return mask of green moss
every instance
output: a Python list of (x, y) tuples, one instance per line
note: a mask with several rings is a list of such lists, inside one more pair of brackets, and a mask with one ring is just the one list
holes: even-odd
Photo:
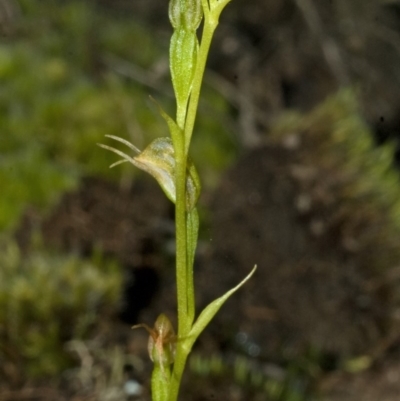
[(15, 243), (1, 239), (0, 244), (0, 338), (2, 339), (0, 349), (1, 366), (12, 366), (23, 374), (29, 377), (37, 377), (57, 374), (71, 363), (65, 351), (65, 341), (74, 338), (87, 338), (100, 322), (99, 312), (103, 308), (114, 309), (119, 298), (121, 283), (121, 273), (114, 263), (103, 263), (95, 265), (88, 261), (84, 261), (72, 256), (49, 255), (38, 250), (29, 255), (23, 255)]
[[(22, 1), (21, 5), (24, 15), (24, 23), (19, 28), (16, 38), (0, 45), (0, 78), (2, 82), (0, 89), (0, 180), (2, 187), (0, 202), (0, 230), (15, 227), (27, 204), (46, 210), (55, 203), (63, 192), (79, 186), (81, 176), (100, 175), (113, 179), (121, 176), (120, 168), (124, 169), (124, 177), (131, 177), (136, 171), (127, 165), (110, 170), (106, 167), (116, 160), (113, 155), (96, 147), (96, 142), (103, 142), (105, 135), (124, 136), (142, 149), (154, 138), (167, 135), (167, 128), (148, 100), (149, 89), (142, 85), (119, 77), (102, 66), (104, 56), (111, 54), (143, 69), (150, 68), (159, 59), (163, 49), (157, 44), (150, 30), (132, 20), (132, 16), (115, 18), (105, 14), (88, 2), (57, 2), (50, 0), (43, 0), (40, 7), (32, 7), (31, 1)], [(204, 140), (197, 141), (194, 159), (202, 161), (206, 182), (213, 183), (216, 177), (215, 169), (223, 169), (231, 160), (235, 150), (223, 122), (204, 112), (199, 125), (204, 134)], [(215, 92), (209, 90), (208, 103), (218, 105), (219, 110), (227, 111), (225, 100)], [(168, 100), (159, 99), (168, 109)]]

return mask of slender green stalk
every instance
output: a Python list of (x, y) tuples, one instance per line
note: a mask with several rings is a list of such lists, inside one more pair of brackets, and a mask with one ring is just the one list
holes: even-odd
[[(194, 126), (206, 63), (213, 35), (217, 24), (212, 24), (206, 20), (205, 22), (193, 80), (187, 113), (185, 117), (183, 142), (184, 146), (184, 150), (182, 154), (176, 150), (176, 188), (177, 194), (175, 208), (176, 230), (176, 266), (177, 288), (178, 310), (178, 336), (181, 338), (188, 336), (194, 318), (195, 308), (195, 299), (193, 278), (193, 262), (188, 260), (187, 237), (187, 225), (186, 198), (186, 162)], [(187, 357), (190, 351), (183, 348), (184, 342), (178, 343), (170, 387), (170, 391), (168, 401), (176, 401), (178, 396), (179, 388)], [(182, 124), (182, 112), (178, 110), (177, 117), (178, 125)]]
[(178, 336), (185, 335), (190, 331), (190, 324), (187, 319), (188, 309), (187, 293), (186, 291), (188, 278), (187, 259), (187, 242), (186, 219), (186, 165), (187, 159), (184, 153), (184, 138), (182, 144), (175, 150), (176, 170), (176, 192), (175, 215), (176, 237), (176, 271), (177, 293), (178, 315)]
[(232, 0), (217, 1), (215, 0), (211, 1), (212, 9), (210, 10), (207, 0), (202, 0), (202, 2), (204, 13), (204, 24), (200, 47), (198, 55), (198, 59), (195, 71), (185, 124), (184, 132), (185, 136), (185, 153), (188, 154), (190, 144), (198, 108), (198, 105), (203, 78), (204, 73), (209, 51), (214, 33), (219, 21), (219, 17), (223, 9)]
[(190, 144), (194, 126), (197, 113), (200, 94), (204, 72), (213, 35), (217, 25), (209, 22), (205, 20), (202, 37), (198, 56), (198, 60), (193, 81), (191, 96), (189, 102), (187, 115), (185, 123), (184, 133), (185, 137), (185, 153), (188, 154)]
[[(257, 267), (239, 284), (209, 304), (195, 320), (195, 294), (193, 269), (199, 224), (196, 203), (200, 194), (201, 186), (197, 171), (188, 156), (206, 63), (213, 35), (221, 12), (230, 0), (170, 0), (169, 17), (174, 30), (170, 46), (170, 59), (171, 75), (177, 102), (176, 122), (159, 106), (160, 113), (168, 125), (171, 138), (157, 138), (142, 152), (123, 138), (112, 136), (110, 138), (122, 143), (139, 155), (132, 157), (119, 150), (106, 145), (99, 144), (104, 148), (112, 151), (121, 157), (112, 167), (125, 162), (129, 162), (152, 175), (158, 182), (168, 198), (175, 203), (177, 303), (178, 321), (178, 337), (176, 338), (170, 320), (163, 314), (158, 317), (153, 330), (145, 324), (140, 324), (133, 327), (144, 327), (149, 333), (149, 354), (154, 363), (152, 382), (152, 393), (153, 401), (176, 401), (187, 358), (195, 341), (228, 298), (242, 286), (252, 275)], [(201, 42), (199, 47), (196, 33), (204, 14), (204, 23)], [(170, 367), (173, 362), (173, 371), (170, 375)], [(176, 341), (175, 359), (173, 348)]]
[(184, 342), (178, 343), (177, 347), (176, 354), (173, 371), (171, 376), (171, 380), (169, 386), (169, 394), (167, 400), (170, 401), (176, 401), (178, 398), (179, 391), (183, 373), (190, 350), (186, 350), (184, 347)]

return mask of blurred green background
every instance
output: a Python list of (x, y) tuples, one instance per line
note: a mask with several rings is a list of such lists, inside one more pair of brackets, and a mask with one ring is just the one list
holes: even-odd
[[(233, 0), (224, 13), (209, 60), (191, 153), (205, 187), (200, 204), (203, 221), (199, 251), (199, 300), (203, 303), (209, 289), (221, 294), (227, 283), (221, 279), (221, 269), (227, 269), (226, 279), (247, 269), (248, 259), (285, 271), (287, 265), (316, 263), (316, 272), (338, 271), (338, 290), (325, 287), (325, 276), (315, 279), (316, 287), (333, 302), (321, 301), (325, 316), (313, 320), (301, 312), (303, 288), (308, 295), (313, 281), (297, 282), (294, 268), (288, 272), (296, 290), (280, 289), (274, 299), (273, 272), (261, 268), (258, 280), (260, 296), (237, 298), (214, 327), (215, 340), (207, 335), (192, 357), (183, 395), (188, 401), (213, 399), (291, 401), (322, 399), (333, 401), (395, 401), (400, 391), (388, 378), (400, 375), (398, 333), (398, 262), (400, 254), (400, 195), (398, 169), (400, 126), (400, 3), (396, 1), (365, 0), (320, 2), (309, 0)], [(117, 157), (95, 145), (108, 142), (104, 135), (122, 136), (142, 149), (154, 138), (167, 135), (167, 129), (149, 95), (173, 116), (174, 102), (168, 67), (169, 28), (166, 1), (113, 0), (0, 0), (0, 401), (26, 399), (148, 400), (149, 363), (145, 354), (146, 337), (129, 330), (140, 312), (147, 324), (163, 308), (173, 314), (173, 210), (152, 181), (127, 164), (108, 169)], [(272, 227), (257, 205), (258, 192), (252, 197), (253, 183), (275, 195), (287, 184), (293, 189), (279, 205), (291, 220), (287, 228), (281, 216)], [(155, 274), (153, 293), (140, 302), (135, 296)], [(308, 248), (305, 258), (296, 257), (297, 229)], [(126, 303), (138, 304), (133, 319), (120, 311)], [(335, 318), (341, 309), (350, 311), (346, 329)], [(327, 336), (314, 335), (329, 320)], [(287, 243), (284, 261), (274, 256)], [(345, 300), (336, 308), (335, 301), (341, 291)], [(260, 169), (250, 170), (259, 160), (267, 160)], [(266, 207), (277, 205), (267, 197), (261, 203)], [(284, 304), (293, 295), (294, 299), (287, 313)], [(259, 302), (259, 312), (245, 312)], [(141, 391), (128, 393), (134, 382)]]
[[(24, 248), (15, 240), (14, 233), (20, 229), (26, 211), (35, 211), (41, 220), (49, 215), (65, 193), (79, 189), (84, 178), (95, 177), (129, 187), (138, 175), (137, 171), (125, 165), (111, 171), (108, 166), (116, 160), (114, 155), (95, 146), (100, 142), (107, 143), (106, 135), (123, 136), (142, 149), (154, 138), (167, 135), (167, 128), (148, 96), (153, 97), (172, 113), (174, 109), (173, 94), (168, 75), (168, 39), (131, 13), (124, 15), (120, 10), (85, 1), (36, 1), (1, 2), (2, 38), (0, 46), (0, 229), (1, 233), (0, 336), (0, 381), (11, 388), (23, 388), (27, 380), (53, 377), (77, 363), (66, 350), (66, 342), (72, 339), (90, 339), (117, 312), (123, 291), (121, 265), (115, 258), (103, 258), (103, 249), (89, 255), (61, 253), (47, 245), (38, 228), (28, 232)], [(198, 164), (206, 186), (215, 187), (219, 173), (231, 163), (238, 149), (226, 100), (209, 84), (204, 91), (204, 105), (198, 127), (203, 133), (200, 139), (195, 139), (193, 157)]]

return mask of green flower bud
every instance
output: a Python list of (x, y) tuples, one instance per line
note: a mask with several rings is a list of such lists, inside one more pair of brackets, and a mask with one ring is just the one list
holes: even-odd
[(149, 337), (148, 350), (150, 357), (155, 364), (159, 364), (162, 366), (167, 366), (173, 363), (175, 358), (176, 338), (174, 330), (172, 325), (170, 321), (165, 314), (160, 314), (155, 322), (153, 334)]
[(148, 352), (151, 360), (157, 365), (161, 367), (162, 373), (166, 374), (165, 370), (174, 362), (175, 357), (176, 343), (177, 339), (171, 322), (165, 314), (160, 314), (156, 320), (154, 328), (150, 328), (147, 324), (138, 324), (133, 326), (132, 329), (143, 328), (149, 333)]
[(175, 30), (182, 26), (182, 19), (181, 4), (181, 0), (171, 0), (169, 3), (169, 17), (171, 24)]
[(201, 0), (170, 0), (169, 7), (169, 18), (172, 25), (174, 29), (178, 29), (183, 28), (190, 31), (195, 31), (199, 26), (201, 22), (203, 15), (203, 11), (201, 3)]
[(173, 33), (170, 44), (170, 65), (172, 81), (178, 106), (179, 107), (185, 108), (190, 94), (197, 60), (198, 42), (196, 33), (180, 28)]
[(188, 0), (186, 3), (186, 8), (183, 13), (184, 25), (185, 28), (190, 31), (196, 31), (200, 24), (203, 16), (203, 11), (201, 3), (201, 0)]

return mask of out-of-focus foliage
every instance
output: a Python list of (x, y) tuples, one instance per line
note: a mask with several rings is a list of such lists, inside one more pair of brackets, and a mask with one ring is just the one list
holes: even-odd
[(396, 265), (400, 256), (398, 241), (400, 237), (400, 191), (398, 170), (393, 167), (395, 146), (390, 143), (377, 147), (373, 140), (373, 135), (360, 116), (356, 97), (352, 91), (344, 90), (330, 98), (306, 116), (295, 114), (286, 114), (272, 131), (273, 137), (297, 144), (296, 156), (293, 161), (299, 163), (297, 178), (302, 190), (309, 194), (310, 207), (314, 217), (320, 215), (331, 232), (338, 231), (343, 247), (349, 251), (364, 257), (364, 261), (368, 267), (390, 268)]
[[(222, 394), (228, 395), (232, 387), (232, 382), (240, 386), (241, 391), (249, 393), (253, 395), (254, 399), (266, 399), (269, 401), (309, 401), (313, 400), (309, 393), (309, 389), (311, 377), (317, 375), (318, 367), (315, 361), (307, 355), (302, 361), (289, 361), (288, 365), (284, 369), (276, 365), (265, 366), (251, 358), (243, 356), (236, 356), (234, 360), (227, 361), (217, 354), (206, 357), (199, 354), (193, 354), (190, 359), (190, 371), (195, 376), (191, 378), (191, 389), (207, 385), (205, 380), (213, 379), (213, 388), (219, 388)], [(274, 369), (275, 376), (271, 374)]]
[[(149, 89), (129, 79), (125, 80), (112, 71), (105, 61), (110, 54), (146, 71), (153, 68), (167, 50), (157, 46), (150, 32), (129, 18), (115, 18), (90, 5), (90, 2), (57, 2), (45, 0), (38, 6), (35, 2), (21, 1), (23, 17), (18, 23), (15, 36), (0, 45), (0, 179), (2, 195), (0, 199), (0, 229), (14, 226), (28, 203), (44, 208), (54, 203), (61, 192), (77, 186), (80, 177), (87, 175), (107, 175), (114, 178), (122, 176), (120, 169), (108, 170), (108, 166), (116, 159), (112, 155), (96, 147), (96, 142), (102, 142), (106, 134), (126, 137), (142, 149), (153, 138), (165, 135), (167, 128), (149, 105), (148, 99)], [(205, 113), (200, 129), (204, 134), (205, 142), (196, 142), (197, 159), (201, 158), (208, 174), (211, 168), (224, 166), (232, 159), (234, 147), (231, 140), (220, 133), (226, 132), (222, 122)], [(223, 111), (227, 110), (223, 100), (213, 93), (209, 97), (211, 102), (221, 106)], [(128, 166), (123, 166), (125, 174), (132, 175), (134, 170)], [(220, 139), (211, 146), (208, 140), (209, 136)], [(155, 94), (163, 103), (165, 96)], [(215, 149), (221, 149), (215, 156)], [(160, 79), (160, 89), (164, 85)]]
[(40, 251), (33, 252), (29, 256), (23, 255), (17, 245), (11, 241), (2, 239), (0, 245), (0, 375), (15, 374), (25, 374), (31, 377), (55, 374), (71, 363), (65, 349), (65, 342), (71, 338), (78, 339), (87, 338), (89, 334), (99, 326), (99, 310), (106, 308), (110, 311), (116, 306), (119, 298), (121, 283), (121, 274), (115, 263), (103, 262), (94, 264), (72, 256), (66, 257), (50, 255)]
[[(210, 233), (215, 249), (200, 273), (200, 282), (205, 283), (199, 292), (204, 296), (222, 291), (218, 273), (229, 264), (224, 282), (233, 280), (244, 271), (249, 260), (261, 263), (257, 283), (250, 289), (251, 297), (240, 294), (230, 301), (230, 307), (222, 311), (216, 336), (222, 336), (220, 343), (234, 343), (236, 334), (247, 327), (245, 335), (259, 348), (260, 355), (253, 360), (273, 361), (289, 375), (293, 372), (293, 383), (306, 383), (311, 390), (319, 379), (335, 370), (355, 373), (367, 369), (390, 349), (398, 335), (399, 283), (396, 279), (400, 254), (400, 198), (399, 173), (394, 165), (392, 144), (377, 146), (365, 121), (361, 118), (356, 95), (351, 90), (343, 90), (328, 99), (308, 113), (285, 113), (273, 127), (265, 140), (267, 146), (249, 152), (225, 177), (212, 203), (213, 217)], [(250, 311), (255, 304), (266, 308), (258, 320)], [(246, 194), (254, 194), (254, 201)]]

